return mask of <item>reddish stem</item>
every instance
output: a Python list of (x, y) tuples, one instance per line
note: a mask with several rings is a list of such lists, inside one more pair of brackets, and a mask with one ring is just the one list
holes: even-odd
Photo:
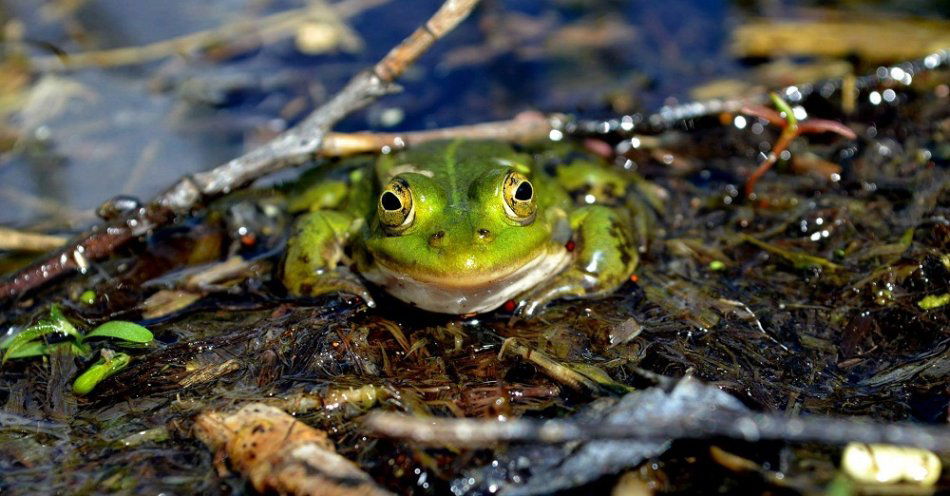
[(824, 119), (810, 119), (798, 122), (796, 126), (790, 127), (786, 119), (782, 117), (780, 113), (770, 108), (759, 105), (742, 107), (741, 113), (763, 119), (784, 129), (768, 155), (750, 175), (745, 183), (744, 190), (746, 197), (750, 197), (753, 193), (756, 185), (760, 178), (777, 162), (778, 158), (788, 147), (794, 139), (801, 135), (831, 132), (849, 139), (857, 139), (856, 133), (843, 123)]

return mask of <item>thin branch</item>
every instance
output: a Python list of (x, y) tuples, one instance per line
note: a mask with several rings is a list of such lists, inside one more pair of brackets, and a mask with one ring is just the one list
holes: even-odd
[(500, 442), (532, 442), (557, 443), (603, 439), (674, 439), (724, 436), (753, 442), (764, 439), (781, 440), (796, 442), (813, 441), (835, 444), (854, 442), (908, 445), (940, 452), (950, 452), (950, 428), (904, 424), (884, 424), (859, 420), (823, 416), (791, 417), (770, 414), (702, 415), (687, 415), (664, 417), (653, 417), (647, 421), (639, 418), (637, 423), (600, 422), (587, 424), (569, 420), (551, 420), (517, 419), (501, 422), (474, 419), (424, 418), (408, 415), (382, 412), (371, 414), (364, 423), (364, 427), (382, 436), (408, 440), (425, 445), (474, 447), (489, 445)]
[(361, 153), (376, 152), (386, 149), (397, 149), (409, 147), (433, 140), (464, 138), (465, 139), (491, 139), (522, 143), (541, 140), (548, 137), (553, 128), (552, 122), (557, 116), (551, 117), (535, 112), (524, 112), (509, 120), (492, 122), (430, 130), (398, 133), (379, 133), (367, 132), (345, 133), (328, 133), (319, 154), (325, 157), (347, 156)]
[(58, 277), (87, 266), (87, 262), (107, 256), (120, 246), (158, 227), (171, 222), (178, 215), (187, 213), (202, 201), (228, 193), (266, 175), (304, 162), (319, 152), (327, 133), (340, 120), (382, 96), (398, 91), (394, 81), (434, 43), (460, 23), (478, 5), (478, 0), (447, 0), (431, 18), (394, 48), (370, 70), (358, 74), (329, 101), (309, 115), (306, 119), (259, 148), (208, 171), (183, 178), (145, 206), (103, 226), (99, 226), (81, 235), (63, 249), (0, 282), (0, 302), (41, 286)]
[(910, 59), (950, 45), (950, 34), (946, 21), (938, 21), (862, 19), (789, 21), (757, 20), (738, 26), (732, 33), (732, 52), (738, 56), (746, 57), (769, 56), (842, 58), (853, 55), (864, 61), (875, 62)]
[(12, 229), (0, 227), (0, 250), (29, 251), (38, 252), (42, 252), (61, 247), (67, 242), (66, 238), (58, 236), (20, 231)]
[(786, 150), (794, 139), (805, 134), (817, 134), (827, 132), (835, 133), (852, 140), (857, 139), (856, 133), (844, 124), (839, 122), (823, 119), (810, 119), (800, 122), (795, 118), (792, 109), (775, 92), (770, 95), (774, 103), (782, 113), (760, 105), (749, 105), (742, 107), (741, 113), (766, 120), (772, 124), (781, 127), (782, 131), (771, 151), (747, 179), (744, 189), (745, 197), (751, 197), (758, 181), (778, 160), (779, 156)]
[[(572, 136), (602, 135), (616, 133), (627, 135), (642, 133), (658, 133), (682, 124), (683, 122), (724, 113), (745, 112), (744, 107), (763, 106), (770, 100), (768, 92), (731, 99), (714, 99), (662, 107), (658, 112), (646, 115), (638, 114), (615, 116), (608, 120), (586, 120), (568, 121), (559, 129)], [(950, 63), (950, 50), (942, 49), (923, 57), (879, 70), (865, 76), (822, 80), (805, 85), (800, 84), (777, 89), (776, 93), (783, 95), (793, 90), (801, 95), (802, 101), (818, 93), (824, 101), (830, 101), (837, 95), (873, 90), (883, 87), (899, 87), (905, 85), (916, 76), (945, 69)]]

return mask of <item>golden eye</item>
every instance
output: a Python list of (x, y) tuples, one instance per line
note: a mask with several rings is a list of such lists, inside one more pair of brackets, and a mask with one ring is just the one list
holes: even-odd
[(503, 186), (503, 194), (505, 202), (505, 211), (509, 218), (523, 225), (531, 223), (534, 219), (537, 209), (534, 188), (531, 182), (522, 173), (511, 171), (505, 178)]
[(395, 178), (385, 187), (380, 195), (378, 203), (378, 215), (380, 222), (389, 233), (398, 233), (411, 226), (414, 219), (414, 210), (412, 196), (408, 183), (404, 179)]

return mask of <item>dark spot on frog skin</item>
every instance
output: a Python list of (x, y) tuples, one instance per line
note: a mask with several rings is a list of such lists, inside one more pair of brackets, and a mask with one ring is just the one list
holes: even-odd
[(405, 189), (408, 189), (408, 183), (403, 178), (397, 178), (393, 180), (392, 186), (392, 190), (401, 195)]
[(609, 229), (610, 237), (617, 240), (616, 247), (620, 255), (621, 263), (626, 267), (632, 260), (630, 253), (632, 251), (631, 247), (631, 243), (622, 225), (617, 221), (611, 221)]
[(431, 235), (429, 241), (429, 245), (434, 247), (441, 245), (445, 235), (445, 232), (440, 230)]
[(632, 259), (627, 249), (623, 246), (622, 242), (618, 248), (620, 251), (620, 256), (621, 262), (624, 267), (628, 266)]

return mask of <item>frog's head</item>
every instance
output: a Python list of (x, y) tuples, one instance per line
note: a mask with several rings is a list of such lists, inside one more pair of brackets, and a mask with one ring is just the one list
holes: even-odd
[(365, 245), (374, 262), (363, 274), (398, 298), (427, 310), (462, 314), (492, 310), (561, 270), (570, 258), (564, 247), (565, 235), (555, 232), (567, 231), (563, 214), (532, 181), (529, 168), (509, 160), (490, 159), (485, 164), (456, 164), (469, 168), (458, 175), (453, 168), (416, 169), (410, 166), (394, 168), (395, 173), (383, 186), (377, 198), (376, 215), (370, 226)]

